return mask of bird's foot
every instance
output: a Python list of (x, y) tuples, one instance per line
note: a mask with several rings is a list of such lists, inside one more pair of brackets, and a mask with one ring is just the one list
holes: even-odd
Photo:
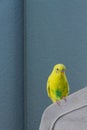
[(60, 101), (56, 101), (56, 102), (58, 105), (59, 107), (61, 102)]
[(67, 101), (66, 97), (63, 97), (63, 99), (66, 103)]

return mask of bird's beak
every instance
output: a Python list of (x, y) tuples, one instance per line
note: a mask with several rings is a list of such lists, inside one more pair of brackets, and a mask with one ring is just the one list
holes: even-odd
[(64, 75), (65, 71), (66, 70), (61, 70), (61, 74)]

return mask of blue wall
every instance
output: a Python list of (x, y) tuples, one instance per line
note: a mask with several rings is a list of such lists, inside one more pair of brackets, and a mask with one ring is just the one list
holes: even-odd
[(24, 86), (23, 82), (23, 72), (24, 74), (23, 66), (24, 62), (23, 58), (24, 56), (23, 52), (24, 46), (24, 40), (23, 23), (24, 25), (23, 19), (24, 21), (23, 14), (23, 7), (24, 5), (23, 0), (1, 0), (0, 3), (0, 130), (23, 130), (24, 124), (23, 116), (24, 112), (23, 95)]
[(26, 65), (27, 79), (26, 77), (27, 95), (26, 99), (27, 105), (26, 107), (27, 109), (26, 115), (27, 119), (27, 129), (37, 130), (39, 126), (41, 116), (43, 111), (51, 102), (49, 98), (47, 97), (46, 88), (46, 84), (47, 78), (51, 71), (55, 63), (63, 63), (66, 65), (67, 69), (67, 76), (69, 81), (70, 87), (70, 92), (72, 93), (86, 86), (87, 86), (87, 1), (85, 0), (72, 0), (74, 1), (66, 0), (27, 0), (26, 3), (26, 36), (27, 42), (26, 47), (27, 61)]

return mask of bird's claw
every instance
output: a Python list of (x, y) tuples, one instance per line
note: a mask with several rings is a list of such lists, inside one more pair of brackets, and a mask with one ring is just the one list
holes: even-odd
[(56, 101), (56, 102), (58, 105), (59, 107), (60, 105), (60, 101)]
[(66, 97), (63, 97), (63, 99), (66, 103), (67, 101)]

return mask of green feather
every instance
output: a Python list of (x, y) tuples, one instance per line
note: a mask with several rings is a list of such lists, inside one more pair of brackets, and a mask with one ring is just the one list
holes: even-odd
[(58, 90), (56, 90), (56, 96), (61, 98), (62, 96), (62, 92)]

